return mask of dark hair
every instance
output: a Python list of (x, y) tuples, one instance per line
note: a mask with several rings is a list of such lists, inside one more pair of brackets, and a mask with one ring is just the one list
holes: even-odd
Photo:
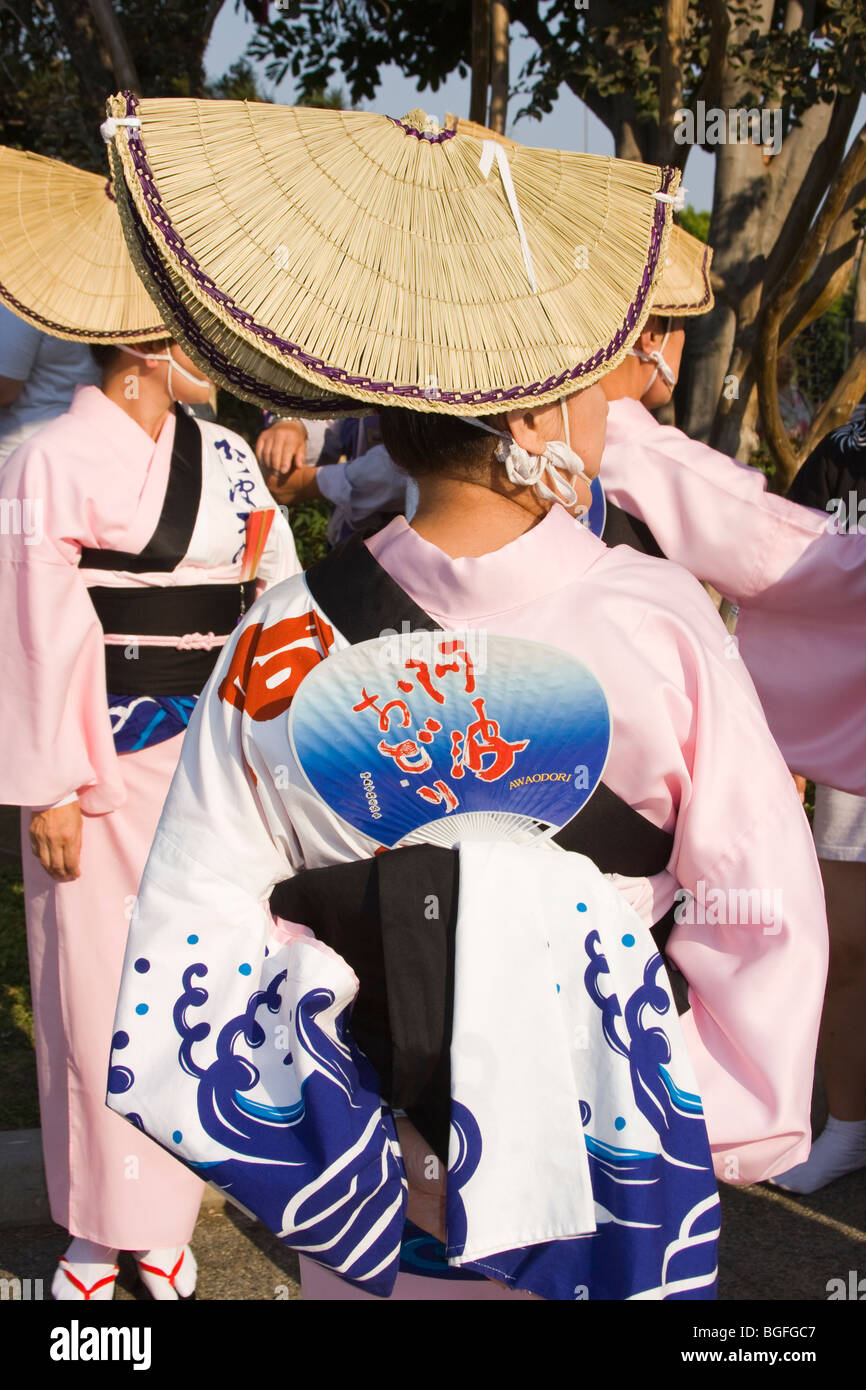
[[(417, 411), (401, 407), (388, 407), (380, 410), (379, 417), (383, 443), (398, 466), (414, 477), (439, 473), (468, 479), (486, 477), (493, 459), (496, 441), (494, 436), (457, 416)], [(496, 417), (485, 417), (485, 423), (492, 424)]]
[[(120, 347), (113, 344), (90, 344), (90, 351), (98, 368), (104, 373), (115, 364), (117, 358), (121, 352)], [(135, 343), (134, 345), (138, 351), (146, 352), (150, 350), (157, 352), (162, 352), (172, 340), (168, 338), (158, 338), (145, 343)]]

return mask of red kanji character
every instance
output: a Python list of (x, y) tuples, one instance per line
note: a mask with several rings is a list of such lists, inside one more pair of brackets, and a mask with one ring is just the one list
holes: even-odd
[(366, 690), (366, 687), (362, 687), (362, 698), (360, 702), (352, 707), (353, 712), (360, 712), (368, 708), (372, 707), (378, 712), (379, 708), (375, 702), (381, 698), (379, 694), (369, 695)]
[[(440, 654), (454, 654), (462, 660), (465, 677), (464, 693), (472, 693), (476, 688), (474, 673), (474, 664), (461, 640), (442, 641), (439, 646)], [(434, 669), (437, 677), (441, 678), (446, 671), (458, 672), (460, 668), (459, 660), (449, 663), (437, 664)]]
[[(411, 773), (421, 773), (427, 771), (432, 765), (432, 758), (413, 740), (406, 740), (396, 745), (389, 745), (383, 740), (377, 744), (378, 751), (383, 755), (394, 758), (397, 766), (401, 771)], [(409, 758), (419, 758), (418, 762), (410, 763)]]
[(325, 657), (333, 642), (333, 629), (312, 610), (301, 615), (281, 620), (269, 626), (254, 624), (243, 630), (238, 640), (228, 669), (218, 688), (218, 698), (246, 713), (253, 721), (271, 720), (287, 710), (304, 676)]
[[(468, 767), (476, 777), (486, 782), (497, 780), (512, 769), (516, 754), (527, 747), (530, 740), (511, 742), (502, 737), (498, 721), (487, 716), (482, 696), (471, 702), (478, 718), (467, 727), (459, 768)], [(451, 775), (460, 775), (456, 769), (461, 743), (464, 737), (457, 731), (452, 731), (452, 757), (456, 763)], [(485, 767), (483, 760), (488, 753), (494, 760)]]
[(443, 725), (433, 718), (427, 718), (417, 735), (418, 741), (428, 744), (432, 742), (436, 732), (441, 731)]
[(450, 753), (452, 761), (451, 774), (453, 778), (461, 778), (464, 774), (461, 757), (464, 734), (458, 730), (451, 730), (451, 746)]
[(402, 700), (396, 699), (389, 702), (382, 708), (375, 702), (381, 698), (378, 694), (369, 696), (364, 686), (362, 692), (362, 700), (356, 705), (352, 707), (353, 712), (361, 712), (367, 709), (371, 708), (379, 715), (378, 726), (383, 733), (390, 731), (391, 723), (388, 711), (396, 707), (401, 713), (400, 727), (408, 727), (411, 721), (411, 714), (409, 708)]
[[(441, 704), (445, 703), (445, 697), (433, 686), (429, 671), (428, 662), (416, 659), (409, 659), (404, 664), (405, 670), (414, 669), (418, 671), (417, 679), (418, 683), (432, 699)], [(397, 681), (398, 688), (409, 693), (413, 688), (410, 682), (404, 681)]]
[(446, 814), (458, 806), (460, 801), (444, 781), (438, 780), (430, 787), (423, 787), (416, 789), (418, 794), (426, 800), (434, 804), (446, 804)]

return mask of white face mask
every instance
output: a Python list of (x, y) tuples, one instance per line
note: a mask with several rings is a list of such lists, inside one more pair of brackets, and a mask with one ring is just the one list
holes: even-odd
[(162, 354), (144, 353), (128, 345), (123, 345), (120, 350), (145, 361), (166, 361), (170, 364), (167, 376), (167, 388), (172, 401), (176, 401), (172, 386), (172, 372), (176, 371), (195, 385), (211, 387), (209, 379), (197, 376), (186, 369), (174, 359), (169, 350)]
[[(498, 430), (474, 418), (463, 417), (467, 423), (498, 436), (502, 442), (496, 448), (496, 458), (505, 465), (508, 480), (520, 486), (534, 486), (536, 494), (545, 500), (558, 501), (578, 517), (588, 511), (587, 505), (578, 502), (577, 493), (568, 478), (582, 478), (590, 487), (591, 481), (586, 472), (584, 462), (570, 446), (570, 431), (566, 402), (560, 400), (565, 441), (550, 441), (541, 455), (533, 455), (518, 445), (511, 434)], [(551, 486), (543, 481), (545, 473)]]
[(666, 361), (663, 355), (663, 351), (671, 332), (670, 320), (667, 320), (668, 325), (663, 337), (661, 348), (646, 354), (642, 349), (633, 347), (629, 351), (641, 361), (654, 364), (655, 369), (640, 398), (646, 395), (659, 375), (667, 386), (672, 389), (677, 384), (677, 375)]

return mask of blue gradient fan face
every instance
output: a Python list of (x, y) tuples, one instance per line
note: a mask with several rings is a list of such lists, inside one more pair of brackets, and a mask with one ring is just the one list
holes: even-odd
[(344, 821), (388, 847), (422, 841), (445, 844), (477, 835), (525, 840), (556, 831), (579, 811), (601, 778), (610, 744), (610, 716), (604, 692), (594, 675), (579, 660), (549, 645), (473, 632), (436, 631), (377, 638), (333, 654), (306, 675), (289, 714), (289, 732), (297, 762), (315, 791)]
[(589, 510), (581, 519), (582, 523), (598, 538), (602, 538), (606, 519), (606, 500), (600, 476), (596, 476), (591, 482), (591, 502)]

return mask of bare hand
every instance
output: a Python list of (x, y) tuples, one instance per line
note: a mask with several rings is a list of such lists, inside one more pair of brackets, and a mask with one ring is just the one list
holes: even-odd
[(431, 1234), (444, 1244), (446, 1239), (445, 1209), (446, 1205), (446, 1175), (444, 1166), (432, 1151), (431, 1146), (406, 1117), (396, 1117), (396, 1123), (408, 1184), (408, 1202), (406, 1216), (417, 1226)]
[(295, 469), (305, 464), (307, 436), (306, 428), (300, 421), (286, 420), (277, 422), (260, 434), (256, 442), (255, 452), (269, 487), (273, 490), (272, 484), (285, 478)]
[(302, 502), (312, 500), (321, 496), (316, 479), (318, 468), (312, 465), (306, 465), (295, 469), (286, 476), (267, 475), (266, 480), (272, 496), (279, 503), (290, 507)]
[(33, 814), (30, 821), (29, 834), (32, 851), (50, 876), (59, 882), (73, 881), (80, 876), (80, 860), (82, 837), (82, 816), (78, 800), (65, 805)]
[(800, 800), (804, 805), (807, 785), (807, 778), (798, 774), (792, 774), (793, 779)]

